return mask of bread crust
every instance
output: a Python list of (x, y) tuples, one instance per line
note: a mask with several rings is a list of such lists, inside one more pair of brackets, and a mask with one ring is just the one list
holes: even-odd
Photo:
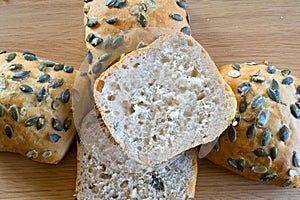
[[(298, 160), (294, 158), (294, 152), (300, 153), (299, 138), (298, 130), (300, 130), (299, 118), (297, 120), (291, 112), (291, 106), (300, 100), (297, 88), (300, 83), (299, 79), (288, 74), (288, 71), (274, 70), (273, 66), (268, 66), (264, 64), (247, 63), (249, 64), (243, 64), (225, 65), (219, 69), (224, 79), (232, 88), (236, 96), (240, 112), (241, 118), (240, 124), (232, 128), (227, 129), (220, 137), (219, 142), (207, 157), (211, 161), (247, 178), (255, 180), (262, 181), (284, 187), (299, 187), (300, 180), (298, 173), (299, 169)], [(258, 122), (259, 114), (262, 110), (266, 110), (271, 114), (264, 127)], [(244, 96), (238, 91), (238, 87), (245, 82), (251, 83), (252, 87)], [(275, 91), (277, 87), (280, 99), (275, 98), (268, 94), (269, 89), (273, 87), (273, 95), (277, 95)], [(274, 83), (272, 85), (272, 79), (277, 80), (278, 86)], [(232, 77), (237, 73), (241, 75), (236, 78)], [(283, 84), (289, 82), (288, 79), (293, 80), (291, 84)], [(245, 108), (245, 100), (249, 106)], [(240, 66), (240, 71), (236, 70), (237, 67)], [(235, 162), (240, 163), (237, 168)], [(255, 129), (249, 127), (253, 124)], [(257, 148), (261, 148), (259, 153)]]

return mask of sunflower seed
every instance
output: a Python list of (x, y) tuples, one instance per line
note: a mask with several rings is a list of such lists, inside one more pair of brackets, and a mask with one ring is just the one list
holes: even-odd
[(183, 17), (180, 15), (176, 13), (173, 13), (169, 15), (170, 17), (177, 21), (183, 21)]
[(245, 82), (241, 84), (238, 86), (238, 92), (241, 93), (242, 96), (246, 95), (250, 90), (252, 88), (252, 84), (249, 82)]
[(238, 161), (237, 168), (239, 170), (242, 172), (244, 172), (246, 168), (246, 160), (244, 159), (242, 159)]
[(269, 152), (267, 148), (263, 147), (260, 147), (254, 150), (254, 154), (259, 157), (267, 157), (269, 154)]
[(37, 60), (36, 55), (30, 52), (23, 52), (23, 57), (28, 61), (36, 61)]
[(61, 106), (62, 105), (61, 100), (59, 97), (55, 97), (51, 104), (51, 108), (54, 110), (59, 110)]
[(87, 48), (86, 52), (86, 56), (88, 64), (92, 64), (93, 58), (93, 56), (89, 48), (88, 50)]
[(216, 152), (219, 152), (220, 148), (220, 138), (218, 138), (214, 146), (215, 147), (213, 147)]
[(7, 69), (12, 70), (18, 70), (22, 68), (22, 64), (13, 64), (7, 67), (9, 68)]
[(270, 88), (268, 88), (267, 93), (270, 98), (271, 99), (276, 102), (279, 103), (280, 101), (280, 94), (279, 90), (274, 90)]
[(235, 70), (231, 70), (229, 71), (228, 72), (228, 76), (232, 77), (233, 78), (237, 78), (241, 75), (239, 71)]
[(148, 46), (148, 44), (143, 42), (144, 41), (140, 41), (137, 46), (136, 49), (144, 48), (144, 47)]
[(63, 103), (68, 103), (68, 102), (70, 98), (70, 93), (69, 89), (65, 89), (62, 93), (61, 98)]
[(275, 160), (278, 156), (279, 151), (277, 147), (272, 147), (270, 150), (270, 156), (272, 160)]
[(86, 5), (85, 5), (83, 10), (84, 14), (88, 14), (89, 10), (90, 10), (90, 6)]
[(44, 73), (38, 77), (37, 82), (41, 83), (45, 83), (50, 81), (50, 77), (51, 78), (49, 74)]
[(164, 191), (164, 186), (163, 182), (158, 179), (158, 178), (153, 175), (152, 176), (152, 184), (153, 188), (159, 191)]
[(63, 78), (59, 78), (54, 80), (49, 84), (50, 89), (51, 88), (57, 88), (63, 85), (64, 81), (64, 79)]
[(63, 69), (64, 68), (64, 64), (55, 64), (53, 68), (55, 71), (59, 71)]
[(140, 24), (142, 27), (147, 27), (148, 25), (148, 21), (146, 16), (141, 13), (140, 12), (137, 20)]
[(251, 171), (252, 171), (257, 174), (263, 174), (267, 172), (268, 170), (268, 168), (262, 165), (258, 164), (259, 165), (255, 165), (250, 167)]
[(55, 133), (51, 133), (50, 135), (49, 133), (50, 140), (51, 142), (56, 143), (60, 140), (61, 136)]
[(31, 86), (24, 84), (20, 84), (22, 85), (19, 85), (20, 90), (25, 93), (30, 93), (30, 94), (34, 92), (35, 91), (31, 88), (33, 87), (29, 87)]
[(290, 107), (291, 112), (293, 116), (297, 119), (299, 119), (300, 117), (300, 108), (299, 110), (295, 104), (292, 104)]
[(267, 68), (267, 72), (271, 74), (274, 74), (276, 71), (276, 67), (272, 65), (269, 65)]
[(263, 182), (270, 181), (275, 179), (279, 176), (275, 173), (267, 173), (269, 174), (265, 174), (261, 179)]
[(293, 168), (291, 168), (288, 172), (289, 176), (293, 177), (298, 176), (299, 172), (297, 169)]
[(18, 109), (16, 105), (12, 105), (9, 109), (10, 110), (8, 110), (10, 115), (12, 118), (13, 119), (17, 122), (19, 122), (20, 118), (20, 114)]
[(188, 23), (189, 25), (191, 21), (190, 16), (187, 12), (186, 14), (186, 19)]
[(191, 35), (191, 31), (189, 27), (185, 26), (186, 27), (181, 28), (180, 32), (181, 32), (187, 35)]
[(293, 152), (293, 163), (295, 167), (300, 167), (300, 156), (298, 152), (294, 151)]
[(56, 63), (54, 62), (49, 61), (45, 61), (40, 63), (40, 68), (51, 67), (51, 68), (55, 66)]
[(30, 127), (36, 124), (38, 120), (38, 117), (32, 117), (28, 119), (25, 121), (25, 127)]
[(102, 63), (98, 61), (93, 65), (92, 69), (92, 73), (94, 74), (96, 74), (100, 73), (101, 69), (102, 71)]
[(255, 124), (253, 124), (249, 126), (246, 132), (246, 134), (247, 138), (251, 139), (252, 138), (255, 136), (256, 129), (254, 125)]
[(184, 9), (188, 9), (187, 8), (186, 0), (176, 0), (177, 5), (182, 8)]
[(86, 25), (90, 28), (92, 28), (98, 25), (99, 23), (97, 19), (95, 18), (89, 18)]
[(122, 8), (126, 6), (127, 2), (127, 0), (118, 0), (114, 3), (113, 7), (116, 8)]
[(65, 65), (63, 69), (66, 73), (72, 73), (74, 71), (74, 67), (73, 66)]
[(112, 25), (117, 23), (118, 21), (119, 23), (119, 19), (120, 20), (118, 16), (114, 16), (106, 20), (107, 23)]
[(6, 89), (7, 87), (7, 81), (6, 77), (2, 77), (4, 78), (0, 78), (0, 88), (2, 89)]
[(296, 90), (296, 94), (300, 95), (300, 85), (298, 86), (297, 86)]
[(287, 77), (282, 80), (282, 84), (287, 85), (289, 85), (293, 83), (294, 81), (295, 80), (291, 77)]
[(293, 178), (289, 179), (288, 179), (283, 183), (282, 187), (286, 187), (290, 186), (293, 182)]
[(60, 121), (60, 120), (53, 118), (52, 119), (52, 126), (55, 130), (60, 131), (63, 129), (63, 126), (61, 122)]
[(228, 130), (228, 137), (231, 142), (236, 142), (237, 138), (237, 132), (234, 126), (230, 126)]
[(64, 120), (63, 127), (64, 131), (66, 132), (70, 129), (72, 122), (72, 120), (67, 118)]
[(282, 70), (281, 73), (283, 76), (287, 76), (291, 74), (291, 70), (287, 69), (286, 70)]
[(269, 121), (270, 117), (270, 114), (268, 110), (267, 109), (263, 109), (258, 115), (257, 120), (257, 125), (258, 127), (262, 127), (266, 126)]
[(44, 115), (42, 115), (38, 117), (36, 127), (37, 125), (37, 130), (38, 130), (42, 129), (45, 125), (46, 121), (46, 119)]
[(111, 53), (105, 53), (101, 55), (98, 60), (99, 62), (103, 62), (107, 60), (111, 55)]
[(79, 75), (82, 76), (80, 77), (87, 76), (87, 72), (81, 71), (80, 70)]
[(97, 46), (103, 41), (102, 38), (101, 38), (97, 36), (98, 37), (93, 38), (91, 42), (91, 45), (95, 47)]
[(95, 37), (94, 33), (91, 32), (87, 34), (89, 35), (86, 36), (86, 42), (91, 42)]
[(125, 37), (124, 35), (119, 35), (118, 37), (114, 38), (111, 44), (111, 48), (115, 49), (119, 47), (124, 43)]
[(245, 64), (249, 66), (254, 66), (258, 64), (255, 62), (245, 62)]
[(148, 8), (146, 4), (145, 3), (141, 3), (140, 9), (145, 12), (149, 11), (148, 10)]
[(116, 2), (118, 0), (106, 0), (105, 5), (108, 6), (113, 6)]
[(242, 113), (246, 111), (248, 104), (246, 100), (244, 100), (240, 102), (239, 108), (239, 112)]
[(4, 50), (0, 50), (0, 54), (6, 53), (8, 51)]
[(52, 151), (48, 150), (46, 152), (45, 150), (42, 154), (42, 155), (44, 158), (48, 158), (52, 156)]
[(240, 125), (242, 119), (241, 115), (239, 111), (236, 111), (235, 117), (232, 123), (232, 126), (235, 126)]
[(262, 107), (265, 101), (265, 97), (261, 96), (263, 95), (257, 95), (259, 96), (254, 97), (252, 102), (251, 105), (252, 109), (256, 110)]
[(148, 6), (149, 4), (152, 8), (156, 8), (157, 7), (157, 3), (153, 0), (147, 0)]
[(262, 134), (262, 146), (267, 146), (269, 143), (271, 139), (271, 134), (269, 130), (270, 129), (266, 129)]
[(228, 164), (234, 168), (237, 169), (237, 167), (238, 163), (236, 159), (232, 158), (228, 158), (227, 161)]
[(37, 149), (32, 149), (33, 150), (29, 150), (27, 153), (26, 151), (26, 157), (29, 159), (36, 159), (38, 157), (38, 153), (39, 154)]
[(105, 49), (109, 47), (110, 45), (111, 36), (109, 35), (107, 35), (104, 39), (102, 44), (102, 48)]
[(240, 71), (241, 67), (240, 65), (235, 63), (236, 64), (232, 64), (233, 69)]
[(30, 72), (32, 71), (19, 71), (21, 72), (17, 72), (13, 74), (12, 75), (12, 79), (16, 81), (20, 81), (25, 79), (29, 77), (30, 76)]
[(10, 62), (15, 59), (16, 55), (16, 53), (11, 53), (7, 55), (7, 57), (6, 55), (4, 59), (8, 62)]
[(5, 106), (4, 105), (0, 103), (0, 117), (4, 117), (5, 113)]
[(40, 102), (44, 101), (47, 97), (47, 93), (44, 87), (43, 87), (38, 91), (37, 95), (37, 99), (39, 103)]
[(14, 134), (14, 130), (13, 129), (10, 125), (6, 125), (5, 128), (5, 133), (10, 140), (12, 138)]
[(251, 80), (258, 83), (262, 83), (266, 80), (265, 79), (263, 76), (253, 76), (252, 75)]
[(279, 136), (281, 140), (281, 141), (285, 142), (289, 139), (290, 133), (290, 132), (289, 128), (285, 125), (284, 125), (280, 128), (279, 132)]

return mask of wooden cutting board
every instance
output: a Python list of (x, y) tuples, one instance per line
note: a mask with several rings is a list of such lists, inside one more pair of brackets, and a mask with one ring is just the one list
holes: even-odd
[[(300, 60), (300, 0), (286, 0), (268, 1), (254, 0), (250, 1), (240, 0), (190, 0), (188, 4), (192, 22), (192, 34), (207, 50), (218, 66), (228, 63), (237, 62), (253, 61), (260, 62), (266, 59), (271, 63), (279, 67), (293, 69), (293, 75), (300, 77), (300, 70), (299, 66)], [(6, 49), (12, 51), (22, 51), (27, 50), (35, 53), (40, 57), (45, 57), (51, 60), (72, 65), (78, 68), (84, 59), (85, 54), (83, 16), (82, 10), (83, 6), (83, 0), (70, 1), (56, 0), (0, 0), (0, 49)], [(0, 199), (44, 199), (48, 200), (55, 199), (69, 200), (73, 198), (76, 175), (76, 146), (73, 145), (66, 157), (61, 163), (56, 166), (37, 163), (11, 153), (0, 153)], [(199, 169), (196, 193), (196, 199), (300, 199), (300, 189), (285, 189), (248, 180), (232, 173), (203, 159), (199, 163)]]

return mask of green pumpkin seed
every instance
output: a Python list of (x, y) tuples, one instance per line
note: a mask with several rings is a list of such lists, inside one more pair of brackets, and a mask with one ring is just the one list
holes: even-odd
[(267, 146), (269, 143), (271, 139), (271, 134), (269, 130), (270, 129), (266, 129), (262, 134), (262, 146)]
[(260, 147), (254, 150), (254, 154), (259, 157), (267, 157), (269, 154), (269, 152), (267, 148), (263, 147)]
[(232, 158), (228, 158), (227, 161), (228, 164), (232, 167), (236, 169), (237, 169), (237, 167), (238, 163), (236, 159)]
[(270, 181), (276, 179), (278, 177), (277, 173), (267, 173), (269, 174), (265, 174), (261, 179), (263, 182)]
[(262, 107), (265, 101), (265, 97), (261, 95), (257, 95), (259, 96), (254, 97), (252, 102), (251, 105), (252, 109), (256, 110)]
[(234, 126), (230, 126), (228, 129), (228, 137), (231, 142), (236, 142), (237, 138), (237, 132)]
[(139, 13), (138, 20), (138, 21), (142, 27), (147, 27), (148, 25), (148, 20), (146, 16), (141, 13)]
[(233, 69), (240, 71), (241, 67), (240, 65), (235, 63), (236, 64), (232, 64)]
[(271, 74), (274, 74), (276, 71), (276, 67), (272, 65), (269, 65), (267, 68), (267, 72)]
[(91, 32), (87, 34), (89, 35), (86, 36), (86, 42), (90, 42), (95, 38), (95, 34)]
[(293, 168), (288, 171), (289, 176), (293, 177), (298, 176), (299, 172), (297, 169)]
[(10, 62), (15, 59), (16, 55), (16, 53), (11, 53), (7, 55), (7, 57), (6, 55), (4, 59), (8, 62)]
[(270, 88), (268, 88), (267, 93), (270, 98), (271, 99), (276, 102), (279, 103), (280, 101), (280, 94), (279, 90), (274, 90)]
[(52, 126), (55, 130), (60, 131), (63, 129), (63, 126), (59, 119), (52, 118)]
[(0, 50), (0, 54), (3, 54), (7, 52), (6, 50)]
[(270, 114), (268, 110), (267, 109), (263, 109), (258, 115), (257, 120), (257, 126), (260, 127), (265, 127), (269, 121), (270, 117)]
[(293, 83), (294, 81), (295, 80), (291, 77), (287, 77), (282, 80), (282, 84), (287, 85), (289, 85)]
[(281, 73), (283, 76), (287, 76), (291, 74), (291, 70), (287, 69), (283, 70), (282, 69)]
[(283, 183), (282, 187), (286, 187), (290, 186), (293, 182), (293, 178), (289, 179), (288, 179)]
[(103, 40), (101, 39), (103, 38), (101, 38), (97, 36), (98, 37), (93, 38), (91, 42), (91, 45), (94, 47), (98, 46)]
[(105, 53), (101, 55), (98, 60), (99, 62), (103, 62), (107, 60), (108, 60), (108, 59), (111, 55), (111, 53)]
[(252, 138), (255, 136), (256, 129), (254, 125), (255, 124), (253, 124), (249, 126), (246, 132), (246, 134), (247, 138), (251, 139)]
[(22, 64), (10, 64), (12, 65), (8, 66), (8, 69), (13, 71), (14, 70), (18, 70), (22, 68)]
[(220, 138), (218, 138), (214, 146), (214, 150), (217, 152), (221, 151), (220, 150)]
[(20, 81), (25, 79), (29, 77), (30, 76), (30, 72), (32, 71), (19, 71), (21, 72), (17, 72), (13, 74), (12, 75), (12, 79), (16, 81)]
[(54, 110), (59, 110), (62, 104), (60, 97), (55, 97), (51, 104), (51, 108)]
[(293, 152), (293, 163), (295, 167), (300, 167), (300, 156), (298, 152), (294, 151)]
[(54, 80), (49, 84), (50, 89), (51, 88), (57, 88), (63, 85), (64, 83), (64, 79), (63, 78), (59, 78)]
[(7, 79), (6, 77), (2, 77), (4, 78), (0, 78), (0, 88), (2, 89), (6, 89), (8, 84)]
[(169, 15), (171, 18), (177, 21), (183, 21), (183, 17), (180, 15), (176, 13), (173, 13)]
[(238, 86), (238, 92), (243, 96), (244, 96), (249, 92), (252, 87), (252, 84), (249, 82), (245, 82), (241, 84)]
[(232, 77), (233, 78), (237, 78), (241, 75), (239, 71), (235, 70), (231, 70), (229, 71), (228, 72), (228, 76)]
[(92, 28), (96, 27), (99, 23), (97, 19), (95, 18), (89, 18), (86, 25), (90, 28)]
[(13, 120), (17, 122), (19, 122), (20, 118), (20, 114), (18, 109), (16, 105), (12, 105), (9, 109), (9, 113)]
[(60, 140), (61, 136), (55, 133), (50, 133), (52, 134), (49, 134), (50, 141), (54, 143), (56, 143)]
[(98, 61), (93, 65), (92, 69), (92, 73), (95, 74), (97, 74), (101, 72), (102, 68), (102, 63)]
[(37, 149), (31, 149), (33, 150), (28, 150), (30, 151), (26, 152), (26, 157), (29, 159), (36, 159), (37, 158), (39, 154)]
[(246, 160), (244, 159), (242, 159), (238, 161), (237, 168), (239, 170), (242, 172), (244, 172), (246, 168)]
[(267, 172), (268, 170), (268, 168), (262, 165), (258, 164), (259, 165), (251, 166), (250, 170), (251, 168), (251, 172), (252, 171), (257, 174), (263, 174)]
[(116, 8), (122, 8), (126, 6), (127, 2), (127, 0), (118, 0), (114, 3), (113, 7)]
[(72, 73), (74, 71), (74, 67), (72, 66), (67, 65), (65, 66), (64, 66), (63, 70), (67, 73)]
[(88, 64), (92, 64), (93, 58), (93, 56), (89, 48), (88, 50), (87, 48), (86, 52), (86, 56)]
[(32, 117), (30, 118), (25, 121), (25, 127), (30, 127), (34, 125), (36, 125), (37, 121), (38, 121), (38, 117)]
[(112, 25), (117, 23), (118, 21), (119, 23), (119, 19), (120, 20), (118, 16), (114, 16), (106, 20), (106, 24), (107, 23)]
[(23, 52), (23, 57), (28, 61), (36, 61), (37, 60), (36, 55), (30, 52)]
[(285, 142), (288, 141), (290, 135), (290, 131), (288, 127), (285, 125), (284, 125), (280, 128), (279, 132), (279, 136), (281, 140), (281, 141)]
[(297, 119), (299, 119), (300, 117), (300, 110), (295, 104), (291, 104), (290, 109), (293, 116)]
[(45, 83), (50, 81), (50, 77), (51, 78), (49, 74), (43, 73), (42, 75), (38, 77), (37, 82), (41, 83)]
[(188, 9), (187, 8), (186, 0), (176, 0), (177, 5), (182, 8), (184, 9)]
[(109, 47), (110, 45), (111, 36), (109, 35), (107, 35), (104, 39), (102, 44), (102, 48), (105, 49)]
[(246, 100), (244, 100), (240, 102), (239, 108), (239, 112), (242, 113), (246, 111), (248, 104)]
[(270, 150), (270, 156), (272, 160), (275, 160), (278, 156), (279, 151), (277, 147), (272, 147)]
[(164, 186), (163, 182), (159, 180), (156, 176), (152, 175), (152, 187), (156, 190), (160, 191), (164, 191)]
[(46, 119), (44, 115), (40, 115), (42, 116), (38, 117), (36, 127), (37, 125), (37, 130), (38, 130), (42, 129), (45, 125), (46, 121)]
[(72, 120), (67, 118), (64, 120), (63, 127), (65, 132), (66, 132), (70, 129), (72, 122)]
[(108, 6), (113, 6), (116, 2), (118, 0), (106, 0), (105, 5)]
[(5, 128), (5, 133), (10, 140), (12, 138), (14, 134), (14, 130), (13, 129), (10, 125), (6, 125)]
[(55, 64), (53, 68), (55, 71), (60, 71), (64, 68), (64, 64)]
[(34, 92), (33, 88), (28, 85), (24, 84), (20, 84), (22, 85), (19, 85), (20, 90), (25, 93), (30, 93), (30, 94)]
[(44, 101), (47, 97), (47, 93), (45, 88), (43, 87), (38, 91), (37, 95), (37, 99), (39, 103), (40, 102)]
[(61, 98), (63, 103), (68, 103), (68, 102), (70, 98), (70, 93), (69, 89), (65, 89), (62, 93)]
[(181, 32), (187, 35), (191, 35), (191, 31), (189, 27), (185, 26), (186, 27), (181, 28), (180, 32)]
[(149, 4), (152, 8), (156, 8), (157, 7), (157, 3), (153, 0), (147, 0), (148, 6)]
[(42, 155), (44, 158), (48, 158), (52, 156), (52, 151), (48, 150), (46, 152), (45, 150), (42, 154)]
[(4, 105), (0, 103), (0, 117), (4, 117), (5, 113), (5, 106)]

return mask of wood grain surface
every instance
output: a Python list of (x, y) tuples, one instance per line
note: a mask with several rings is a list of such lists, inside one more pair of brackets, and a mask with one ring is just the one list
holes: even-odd
[[(188, 4), (192, 22), (192, 34), (207, 50), (218, 66), (229, 63), (251, 61), (261, 62), (266, 59), (271, 63), (282, 68), (289, 68), (293, 70), (293, 75), (300, 77), (300, 13), (300, 0), (270, 0), (266, 1), (256, 0), (249, 1), (241, 0), (190, 0)], [(51, 60), (72, 65), (79, 68), (85, 57), (85, 52), (83, 18), (83, 0), (77, 0), (68, 1), (58, 0), (0, 0), (0, 48), (12, 51), (22, 51), (27, 50), (35, 53), (40, 57), (45, 57)], [(37, 163), (11, 153), (0, 153), (0, 199), (26, 200), (45, 199), (60, 199), (64, 200), (73, 199), (76, 175), (76, 147), (74, 144), (64, 160), (59, 165), (49, 165)], [(248, 180), (211, 163), (203, 158), (199, 163), (199, 169), (196, 193), (196, 199), (300, 199), (300, 189), (287, 189)]]

